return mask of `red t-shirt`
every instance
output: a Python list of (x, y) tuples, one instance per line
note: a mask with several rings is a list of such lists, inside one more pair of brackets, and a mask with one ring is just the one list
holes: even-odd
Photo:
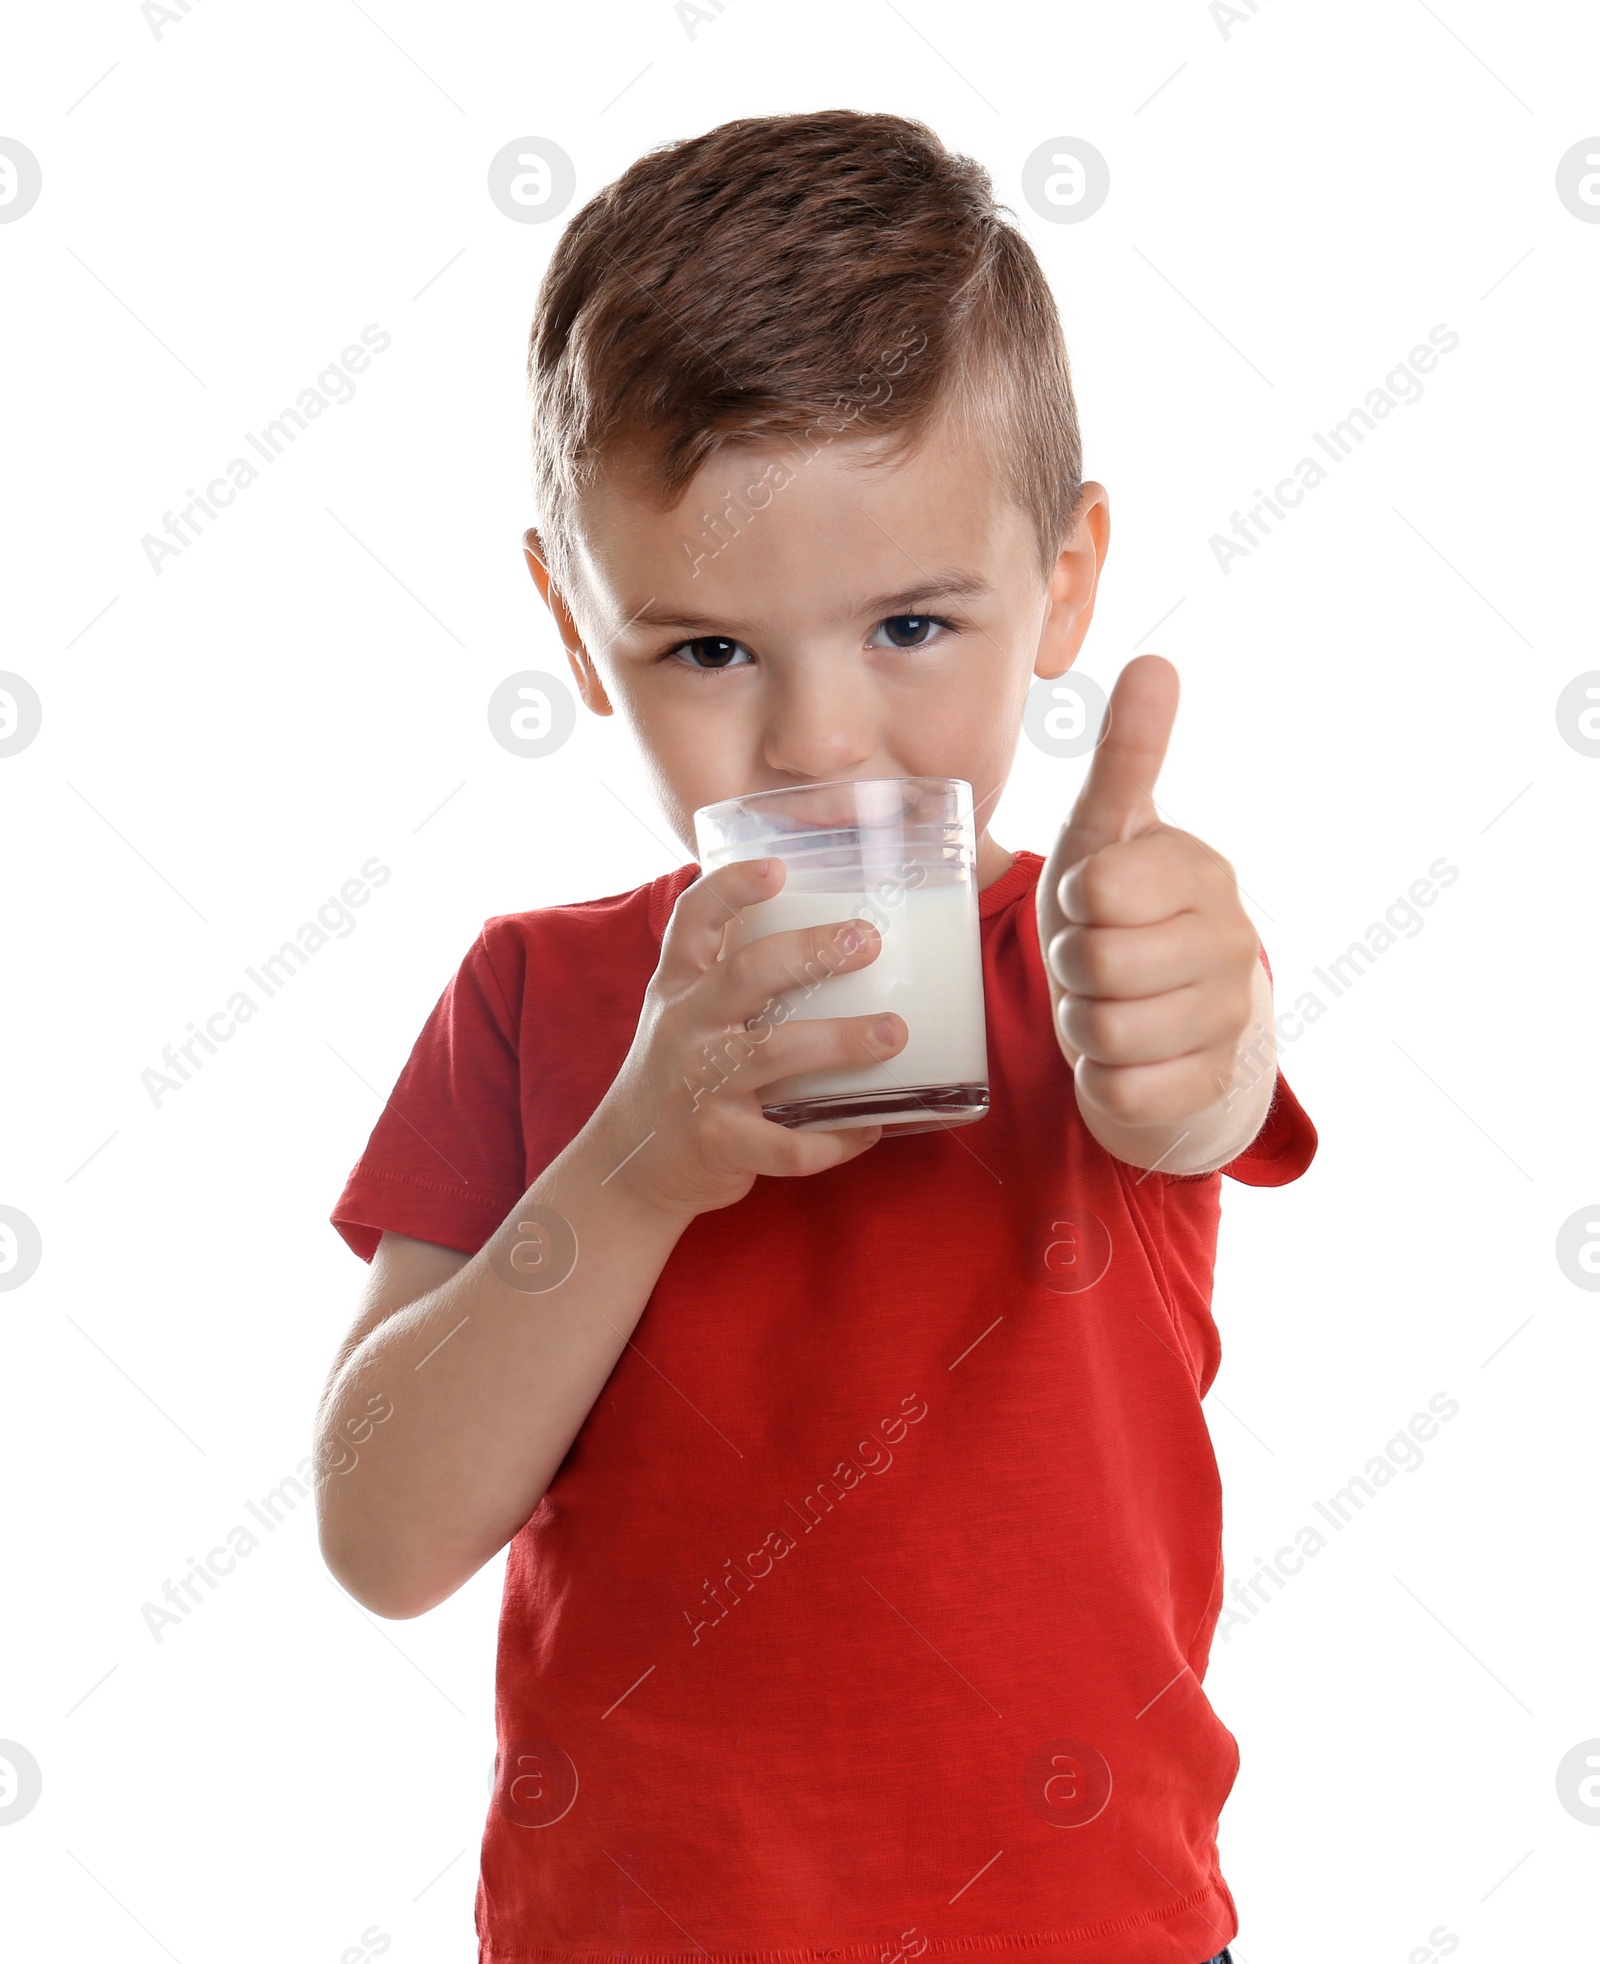
[[(1054, 1037), (1032, 903), (1041, 858), (1027, 851), (979, 897), (992, 1110), (972, 1126), (881, 1142), (858, 1161), (808, 1178), (759, 1178), (742, 1202), (696, 1218), (678, 1242), (612, 1375), (507, 1559), (497, 1667), (498, 1778), (484, 1833), (476, 1915), (482, 1964), (542, 1960), (888, 1964), (980, 1954), (1056, 1964), (1202, 1964), (1237, 1933), (1214, 1838), (1239, 1751), (1200, 1688), (1223, 1591), (1218, 1470), (1200, 1403), (1220, 1360), (1209, 1304), (1222, 1177), (1143, 1173), (1110, 1156), (1085, 1129)], [(383, 1228), (475, 1253), (598, 1105), (628, 1050), (673, 902), (699, 870), (691, 863), (627, 894), (488, 920), (428, 1021), (331, 1219), (353, 1249), (370, 1260)], [(1317, 1135), (1281, 1076), (1264, 1131), (1225, 1171), (1251, 1185), (1284, 1184), (1310, 1164)]]

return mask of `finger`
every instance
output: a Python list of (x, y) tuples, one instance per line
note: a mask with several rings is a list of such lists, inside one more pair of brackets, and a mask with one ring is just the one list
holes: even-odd
[(721, 954), (726, 926), (740, 919), (742, 909), (773, 897), (781, 890), (788, 871), (780, 858), (734, 861), (692, 882), (677, 898), (664, 935), (658, 972), (669, 981), (681, 984), (715, 966)]
[(729, 954), (703, 982), (700, 996), (706, 1015), (719, 1027), (742, 1023), (764, 1011), (770, 1015), (777, 1000), (788, 992), (811, 992), (830, 977), (864, 967), (877, 959), (883, 942), (877, 928), (861, 917), (760, 935)]
[(1232, 864), (1195, 835), (1161, 823), (1135, 838), (1106, 845), (1064, 870), (1055, 897), (1064, 918), (1106, 918), (1105, 924), (1141, 925), (1142, 919), (1117, 920), (1115, 916), (1145, 914), (1154, 919), (1167, 917), (1155, 911), (1165, 905), (1172, 912), (1209, 907), (1239, 911), (1237, 879)]
[(774, 1021), (764, 1015), (752, 1019), (753, 1027), (731, 1027), (703, 1048), (707, 1072), (698, 1088), (702, 1102), (708, 1085), (711, 1095), (752, 1098), (776, 1080), (823, 1071), (865, 1067), (890, 1061), (905, 1045), (909, 1033), (904, 1019), (889, 1011), (849, 1017)]
[(1067, 924), (1049, 943), (1047, 965), (1050, 977), (1068, 991), (1093, 998), (1143, 998), (1195, 983), (1204, 974), (1210, 955), (1210, 932), (1200, 914), (1183, 912), (1155, 924), (1133, 927)]
[(1060, 882), (1069, 869), (1100, 848), (1133, 836), (1159, 821), (1152, 792), (1176, 712), (1178, 686), (1176, 670), (1160, 656), (1139, 656), (1125, 666), (1112, 693), (1104, 729), (1079, 796), (1046, 861), (1036, 887), (1035, 908), (1041, 944), (1046, 945), (1065, 923), (1059, 899)]
[(1075, 1084), (1080, 1104), (1089, 1103), (1120, 1125), (1174, 1125), (1221, 1101), (1237, 1062), (1230, 1046), (1197, 1051), (1171, 1061), (1115, 1067), (1082, 1057), (1075, 1068)]
[(1161, 656), (1149, 654), (1134, 658), (1121, 672), (1108, 704), (1105, 727), (1066, 825), (1074, 846), (1067, 865), (1104, 845), (1134, 836), (1159, 822), (1153, 790), (1164, 760), (1178, 706), (1179, 684), (1177, 670)]
[(1061, 1030), (1079, 1056), (1104, 1065), (1123, 1066), (1163, 1063), (1203, 1050), (1235, 1044), (1250, 1011), (1249, 989), (1189, 987), (1131, 1001), (1064, 996), (1057, 1013)]
[(1133, 839), (1107, 844), (1066, 869), (1058, 886), (1057, 901), (1064, 920), (1097, 925), (1141, 926), (1164, 920), (1181, 912), (1198, 910), (1227, 894), (1233, 887), (1232, 868), (1188, 833), (1160, 826)]
[(757, 1116), (741, 1122), (731, 1134), (741, 1167), (769, 1177), (805, 1177), (855, 1159), (881, 1139), (885, 1127), (877, 1126), (811, 1132), (785, 1126), (780, 1123)]

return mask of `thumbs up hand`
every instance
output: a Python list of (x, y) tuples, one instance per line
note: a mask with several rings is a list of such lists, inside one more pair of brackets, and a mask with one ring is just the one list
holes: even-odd
[(1176, 715), (1178, 672), (1162, 656), (1142, 655), (1127, 664), (1111, 696), (1105, 729), (1082, 789), (1038, 881), (1037, 918), (1057, 1042), (1073, 1073), (1080, 1112), (1093, 1135), (1120, 1159), (1173, 1173), (1212, 1171), (1249, 1145), (1266, 1114), (1275, 1080), (1270, 984), (1260, 962), (1258, 935), (1240, 903), (1232, 867), (1194, 836), (1160, 821), (1153, 793)]

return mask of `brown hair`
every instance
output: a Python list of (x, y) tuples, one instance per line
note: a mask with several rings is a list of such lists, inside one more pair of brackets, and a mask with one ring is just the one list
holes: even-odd
[(838, 431), (885, 437), (885, 460), (911, 449), (936, 412), (954, 408), (992, 443), (1009, 497), (1033, 518), (1042, 569), (1053, 567), (1081, 492), (1081, 444), (1065, 343), (1052, 293), (1031, 246), (994, 199), (990, 176), (974, 159), (949, 152), (925, 125), (896, 116), (837, 111), (741, 119), (647, 153), (579, 210), (557, 244), (538, 296), (528, 352), (536, 514), (557, 585), (568, 586), (577, 500), (615, 450), (635, 447), (669, 507), (719, 445)]

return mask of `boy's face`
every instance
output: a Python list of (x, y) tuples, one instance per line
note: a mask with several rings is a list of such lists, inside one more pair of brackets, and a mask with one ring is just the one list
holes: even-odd
[(799, 443), (725, 446), (700, 469), (680, 503), (665, 511), (636, 474), (616, 469), (582, 501), (575, 592), (552, 593), (534, 534), (527, 535), (529, 566), (555, 612), (585, 704), (600, 715), (620, 711), (634, 732), (673, 830), (694, 857), (693, 813), (699, 806), (741, 794), (829, 780), (895, 776), (957, 776), (972, 784), (980, 834), (978, 882), (987, 886), (1008, 863), (986, 827), (1011, 765), (1030, 681), (1066, 671), (1086, 635), (1110, 526), (1104, 487), (1086, 484), (1072, 531), (1048, 582), (1039, 566), (1032, 519), (1008, 502), (979, 442), (940, 422), (904, 461), (871, 467), (868, 445), (840, 436), (808, 454)]

